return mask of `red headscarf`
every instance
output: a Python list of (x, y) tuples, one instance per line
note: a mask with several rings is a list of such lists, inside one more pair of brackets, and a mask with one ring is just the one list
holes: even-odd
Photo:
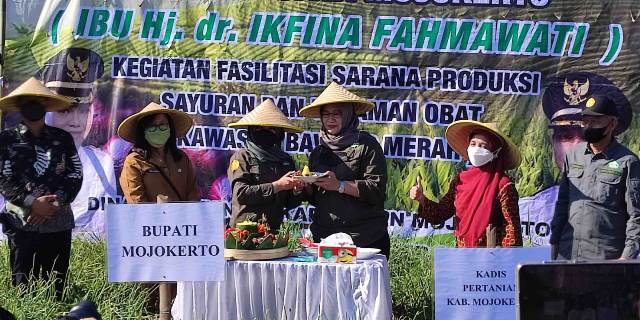
[(485, 233), (490, 220), (495, 203), (498, 201), (498, 193), (500, 188), (508, 183), (510, 179), (504, 174), (502, 156), (481, 167), (473, 167), (459, 174), (460, 181), (456, 188), (456, 198), (455, 200), (456, 216), (460, 219), (455, 231), (456, 238), (461, 238), (464, 242), (465, 247), (477, 247), (478, 241)]

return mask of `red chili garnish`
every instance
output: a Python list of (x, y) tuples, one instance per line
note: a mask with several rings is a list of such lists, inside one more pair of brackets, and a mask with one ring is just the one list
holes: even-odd
[(309, 248), (317, 247), (318, 245), (312, 241), (308, 239), (304, 238), (299, 238), (298, 240), (301, 245), (305, 247), (311, 247)]

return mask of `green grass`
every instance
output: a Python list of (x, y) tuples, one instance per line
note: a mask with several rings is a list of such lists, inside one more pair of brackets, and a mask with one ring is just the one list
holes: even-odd
[(8, 245), (4, 242), (0, 242), (0, 305), (13, 313), (17, 319), (55, 319), (79, 301), (87, 299), (96, 301), (104, 319), (150, 319), (154, 318), (144, 312), (144, 306), (148, 292), (138, 284), (111, 284), (107, 282), (106, 269), (106, 245), (102, 242), (97, 242), (74, 240), (73, 243), (68, 284), (61, 301), (56, 301), (54, 297), (53, 282), (38, 281), (23, 290), (19, 290), (11, 286), (11, 281), (8, 257)]
[[(18, 319), (55, 319), (80, 300), (89, 299), (97, 302), (104, 319), (153, 319), (157, 318), (145, 311), (144, 305), (148, 292), (138, 284), (115, 284), (107, 282), (106, 269), (106, 247), (104, 242), (74, 240), (73, 244), (68, 285), (62, 301), (55, 301), (52, 283), (41, 281), (33, 283), (30, 287), (21, 290), (12, 287), (10, 281), (10, 270), (8, 260), (8, 248), (5, 242), (0, 242), (0, 305), (15, 314)], [(398, 320), (421, 319), (432, 319), (433, 309), (433, 248), (440, 246), (454, 246), (453, 236), (448, 235), (419, 238), (392, 238), (392, 255), (389, 263), (394, 316)]]
[(432, 319), (433, 314), (434, 272), (433, 268), (434, 248), (443, 246), (450, 247), (454, 246), (455, 241), (453, 235), (437, 235), (432, 237), (412, 238), (404, 238), (392, 237), (391, 257), (389, 262), (393, 308), (393, 312), (396, 319), (408, 320), (419, 319)]

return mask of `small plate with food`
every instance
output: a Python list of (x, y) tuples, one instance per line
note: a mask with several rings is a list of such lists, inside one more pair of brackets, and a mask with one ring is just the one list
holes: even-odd
[(311, 172), (308, 167), (309, 166), (304, 166), (302, 172), (297, 172), (293, 177), (293, 178), (301, 180), (305, 182), (306, 183), (313, 183), (317, 181), (317, 179), (326, 176), (326, 173), (316, 172)]

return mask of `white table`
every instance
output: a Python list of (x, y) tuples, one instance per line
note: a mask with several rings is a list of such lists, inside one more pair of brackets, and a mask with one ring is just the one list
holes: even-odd
[(355, 264), (324, 264), (292, 261), (292, 258), (268, 261), (227, 261), (225, 271), (225, 282), (179, 282), (177, 296), (172, 309), (174, 320), (192, 320), (273, 319), (302, 320), (314, 319), (358, 319), (383, 320), (392, 318), (391, 299), (388, 265), (384, 256), (377, 255), (370, 259), (359, 261)]

